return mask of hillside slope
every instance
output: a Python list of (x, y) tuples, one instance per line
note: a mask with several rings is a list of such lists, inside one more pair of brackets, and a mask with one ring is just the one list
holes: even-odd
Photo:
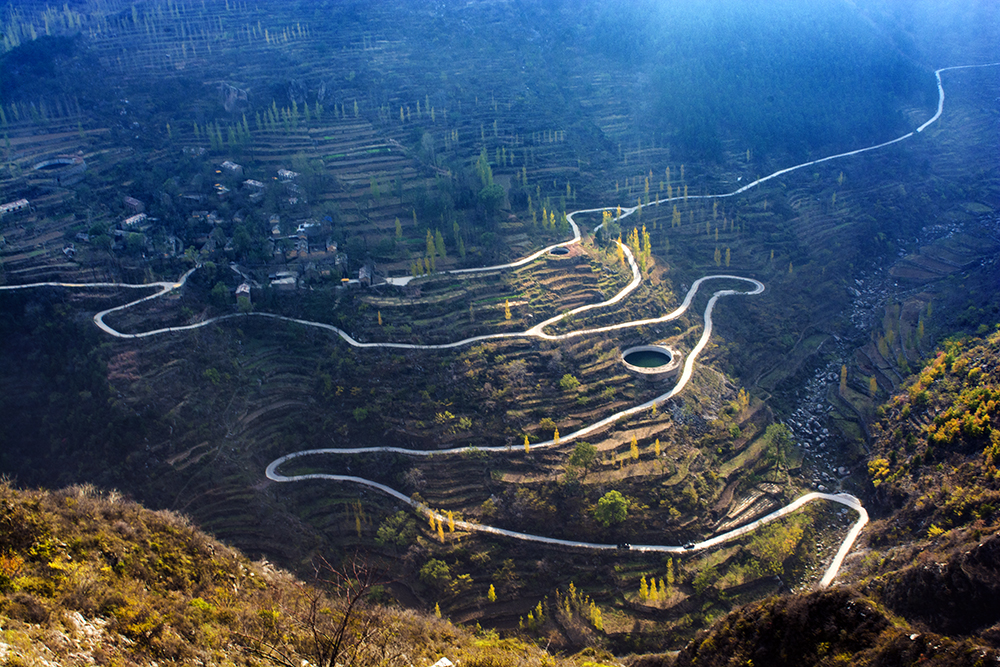
[(879, 411), (868, 468), (874, 488), (866, 505), (877, 518), (864, 533), (864, 546), (848, 563), (848, 571), (840, 578), (848, 584), (829, 591), (774, 598), (739, 609), (696, 638), (677, 658), (675, 665), (791, 664), (796, 665), (866, 664), (877, 665), (985, 665), (1000, 662), (1000, 538), (997, 534), (1000, 481), (996, 465), (1000, 452), (1000, 365), (1000, 332), (985, 337), (951, 340)]
[(491, 633), (476, 635), (447, 621), (377, 604), (379, 575), (356, 562), (332, 565), (320, 560), (316, 565), (316, 585), (306, 584), (264, 562), (254, 562), (192, 527), (177, 513), (149, 511), (114, 494), (97, 494), (92, 487), (79, 486), (60, 491), (20, 491), (5, 483), (0, 486), (0, 623), (4, 630), (0, 643), (0, 661), (5, 665), (160, 665), (173, 664), (232, 665), (429, 665), (443, 656), (466, 665), (576, 664), (555, 659), (535, 647)]

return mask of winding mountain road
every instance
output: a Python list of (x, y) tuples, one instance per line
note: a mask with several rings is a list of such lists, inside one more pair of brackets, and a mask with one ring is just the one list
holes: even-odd
[[(813, 492), (804, 495), (785, 506), (748, 524), (689, 546), (641, 545), (629, 545), (630, 551), (684, 554), (709, 549), (726, 542), (738, 539), (769, 523), (792, 513), (809, 503), (820, 500), (838, 503), (856, 511), (858, 517), (821, 579), (819, 587), (827, 587), (832, 582), (862, 529), (869, 520), (868, 514), (858, 499), (850, 494), (832, 494)], [(293, 482), (311, 480), (321, 480), (352, 483), (370, 487), (395, 498), (412, 507), (419, 513), (430, 516), (441, 522), (448, 522), (448, 517), (388, 486), (356, 476), (316, 473), (288, 476), (278, 473), (277, 469), (287, 461), (304, 456), (324, 453), (341, 455), (349, 450), (333, 449), (301, 451), (276, 459), (266, 468), (266, 476), (274, 482)], [(620, 549), (617, 544), (594, 543), (561, 539), (529, 534), (467, 521), (454, 520), (456, 530), (486, 533), (531, 542), (568, 548), (605, 551)]]
[[(715, 292), (706, 305), (702, 337), (686, 357), (682, 374), (671, 390), (647, 402), (622, 411), (562, 437), (559, 442), (551, 440), (530, 445), (535, 449), (550, 447), (577, 439), (601, 429), (618, 420), (648, 409), (677, 395), (690, 380), (696, 359), (707, 344), (712, 332), (712, 315), (717, 299), (728, 296), (761, 294), (766, 287), (755, 279), (732, 275), (703, 276), (693, 284), (678, 309), (660, 317), (558, 334), (545, 333), (545, 329), (566, 317), (616, 304), (633, 292), (641, 283), (641, 274), (630, 250), (622, 244), (633, 276), (629, 284), (613, 297), (605, 301), (579, 307), (552, 317), (523, 332), (491, 334), (438, 345), (360, 342), (336, 326), (266, 313), (225, 315), (189, 325), (132, 333), (119, 332), (104, 321), (106, 316), (156, 298), (183, 287), (189, 277), (198, 267), (189, 270), (175, 282), (164, 281), (138, 285), (123, 283), (68, 283), (48, 282), (0, 287), (4, 291), (43, 287), (144, 289), (159, 288), (154, 294), (98, 313), (94, 316), (95, 325), (108, 334), (118, 338), (135, 339), (193, 330), (232, 318), (253, 316), (270, 318), (328, 330), (337, 334), (353, 347), (425, 350), (445, 350), (499, 338), (536, 338), (552, 341), (670, 321), (684, 315), (704, 281), (724, 279), (749, 283), (754, 289), (744, 292), (728, 289)], [(633, 545), (630, 549), (642, 552), (684, 553), (707, 549), (743, 536), (765, 524), (792, 513), (808, 503), (821, 500), (842, 504), (858, 513), (858, 517), (819, 583), (820, 588), (828, 586), (836, 576), (844, 559), (868, 520), (868, 515), (858, 499), (848, 494), (808, 493), (776, 511), (741, 527), (688, 546)], [(388, 446), (305, 450), (291, 453), (274, 460), (266, 468), (266, 478), (276, 482), (293, 482), (318, 479), (359, 484), (376, 489), (442, 521), (445, 517), (390, 487), (360, 477), (325, 474), (282, 475), (277, 470), (289, 461), (306, 456), (392, 452), (416, 457), (462, 453), (473, 448), (463, 447), (441, 450), (416, 450)], [(772, 179), (814, 165), (885, 148), (921, 133), (942, 116), (945, 97), (941, 73), (946, 71), (996, 66), (1000, 63), (940, 68), (935, 73), (939, 94), (937, 113), (914, 131), (880, 144), (833, 155), (785, 168), (751, 182), (729, 193), (687, 196), (687, 199), (717, 199), (737, 196)], [(574, 216), (589, 213), (600, 213), (618, 207), (602, 207), (577, 211), (566, 215), (574, 234), (570, 240), (544, 248), (517, 261), (496, 266), (451, 270), (443, 273), (457, 275), (487, 272), (524, 266), (557, 248), (579, 243), (581, 236)], [(616, 549), (616, 545), (578, 542), (522, 533), (464, 521), (455, 521), (457, 528), (564, 547), (600, 550)], [(651, 205), (686, 199), (679, 196), (655, 200)], [(632, 215), (638, 207), (621, 208), (621, 218)], [(487, 451), (502, 451), (510, 447), (482, 447)], [(405, 284), (408, 279), (394, 279), (395, 284)]]

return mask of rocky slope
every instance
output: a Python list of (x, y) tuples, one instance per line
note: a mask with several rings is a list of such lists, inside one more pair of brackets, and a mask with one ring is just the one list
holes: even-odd
[[(865, 532), (860, 546), (841, 578), (846, 583), (833, 590), (775, 598), (739, 609), (704, 632), (683, 650), (673, 665), (823, 665), (846, 664), (895, 665), (983, 665), (1000, 663), (1000, 536), (996, 535), (1000, 518), (1000, 476), (995, 465), (1000, 457), (1000, 370), (1000, 332), (985, 337), (948, 340), (939, 351), (878, 413), (868, 468), (873, 486), (866, 504), (876, 519)], [(669, 660), (649, 660), (642, 664), (669, 664)]]
[(473, 634), (442, 619), (378, 605), (380, 575), (357, 562), (316, 564), (316, 581), (307, 584), (265, 562), (254, 562), (188, 525), (184, 518), (173, 513), (149, 511), (114, 494), (99, 494), (89, 487), (74, 487), (60, 491), (21, 491), (5, 483), (0, 486), (0, 653), (3, 665), (194, 665), (429, 665), (444, 657), (466, 665), (579, 664), (555, 659), (536, 647), (488, 633)]

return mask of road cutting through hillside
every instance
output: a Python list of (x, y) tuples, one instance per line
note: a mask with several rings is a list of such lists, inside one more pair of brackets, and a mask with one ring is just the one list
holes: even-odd
[[(552, 317), (523, 332), (485, 335), (437, 345), (359, 342), (341, 329), (332, 325), (265, 313), (232, 314), (213, 318), (193, 324), (134, 333), (122, 333), (103, 321), (108, 314), (124, 310), (182, 288), (197, 266), (184, 273), (177, 282), (162, 281), (144, 284), (110, 283), (68, 283), (48, 282), (0, 287), (0, 292), (41, 287), (138, 289), (159, 288), (155, 294), (95, 314), (94, 323), (105, 333), (118, 338), (137, 339), (170, 333), (185, 332), (237, 317), (265, 317), (330, 330), (354, 347), (426, 350), (444, 350), (502, 338), (536, 338), (552, 341), (670, 321), (684, 314), (704, 281), (722, 279), (750, 283), (754, 289), (745, 292), (729, 289), (715, 292), (705, 306), (703, 335), (686, 357), (682, 374), (671, 390), (647, 402), (622, 411), (563, 437), (530, 445), (535, 449), (566, 443), (603, 428), (616, 421), (650, 408), (677, 395), (692, 377), (694, 362), (707, 344), (712, 332), (712, 313), (718, 299), (727, 296), (760, 294), (766, 287), (755, 279), (732, 275), (711, 275), (695, 280), (678, 309), (659, 317), (558, 334), (545, 333), (545, 329), (562, 320), (594, 309), (611, 307), (631, 294), (641, 284), (641, 274), (629, 248), (618, 241), (626, 256), (632, 273), (632, 281), (609, 300), (579, 307)], [(776, 511), (741, 527), (698, 543), (681, 546), (635, 545), (631, 549), (642, 552), (684, 553), (706, 549), (740, 537), (813, 501), (824, 500), (843, 504), (858, 513), (858, 518), (820, 582), (821, 587), (828, 586), (835, 577), (845, 557), (868, 520), (868, 515), (858, 499), (847, 494), (809, 493)], [(319, 479), (361, 484), (377, 489), (441, 520), (441, 515), (387, 486), (362, 478), (342, 475), (310, 474), (287, 477), (277, 470), (288, 461), (304, 456), (391, 452), (415, 456), (424, 456), (461, 453), (475, 448), (465, 447), (442, 450), (414, 450), (395, 447), (363, 447), (357, 448), (301, 450), (276, 459), (266, 468), (266, 476), (277, 483)], [(941, 75), (944, 71), (996, 66), (1000, 63), (940, 68), (935, 73), (939, 95), (936, 114), (914, 131), (883, 143), (818, 159), (776, 171), (728, 193), (671, 197), (655, 200), (650, 205), (690, 199), (717, 199), (737, 196), (765, 182), (806, 167), (881, 149), (920, 134), (942, 116), (945, 96)], [(520, 267), (532, 262), (555, 249), (579, 243), (581, 236), (574, 216), (584, 214), (618, 210), (619, 220), (635, 213), (638, 207), (605, 207), (576, 211), (566, 215), (574, 234), (570, 240), (544, 248), (517, 261), (496, 266), (450, 270), (441, 273), (455, 275), (472, 274)], [(458, 520), (455, 527), (541, 543), (578, 548), (603, 550), (619, 548), (615, 545), (578, 542), (538, 536)], [(510, 446), (477, 448), (489, 451), (510, 450)], [(390, 280), (397, 285), (406, 285), (408, 278)]]
[[(453, 521), (456, 530), (484, 533), (546, 545), (575, 549), (606, 551), (622, 550), (625, 545), (584, 542), (534, 535), (467, 521), (452, 519), (390, 487), (368, 479), (355, 476), (316, 473), (288, 476), (278, 473), (277, 469), (289, 460), (303, 456), (322, 453), (341, 454), (347, 451), (331, 449), (296, 452), (273, 461), (266, 469), (267, 478), (276, 482), (294, 482), (312, 480), (319, 480), (352, 483), (370, 487), (391, 496), (412, 507), (419, 513), (443, 523)], [(858, 517), (819, 582), (819, 587), (828, 587), (835, 578), (846, 556), (869, 519), (867, 512), (857, 498), (847, 493), (835, 494), (812, 492), (804, 495), (785, 506), (745, 525), (703, 541), (682, 546), (629, 544), (626, 550), (647, 553), (688, 554), (710, 549), (723, 543), (738, 539), (769, 523), (794, 512), (809, 503), (820, 500), (838, 503), (856, 511)]]

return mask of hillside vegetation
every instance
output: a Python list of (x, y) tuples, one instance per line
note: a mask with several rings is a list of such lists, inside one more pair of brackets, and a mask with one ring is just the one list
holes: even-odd
[(869, 507), (879, 517), (865, 531), (867, 546), (848, 563), (849, 571), (841, 576), (846, 585), (830, 591), (775, 598), (743, 607), (698, 636), (679, 656), (675, 665), (789, 664), (794, 665), (870, 664), (886, 665), (995, 665), (1000, 628), (1000, 539), (997, 535), (999, 429), (995, 428), (1000, 394), (1000, 332), (984, 338), (951, 339), (879, 411), (868, 468), (874, 489)]
[[(534, 2), (355, 0), (147, 0), (0, 0), (0, 204), (25, 198), (0, 223), (0, 472), (22, 486), (73, 490), (9, 494), (7, 566), (5, 637), (17, 662), (70, 660), (74, 642), (99, 662), (429, 664), (443, 653), (466, 666), (552, 660), (519, 644), (527, 637), (555, 654), (599, 646), (617, 655), (676, 652), (706, 631), (685, 657), (767, 663), (876, 659), (897, 639), (926, 631), (994, 643), (995, 591), (995, 512), (995, 389), (980, 390), (993, 365), (957, 359), (986, 342), (954, 342), (913, 382), (905, 382), (947, 335), (988, 333), (1000, 318), (1000, 170), (996, 71), (987, 67), (944, 71), (947, 100), (939, 120), (896, 144), (787, 171), (736, 195), (736, 190), (797, 163), (890, 140), (927, 123), (937, 106), (936, 67), (996, 62), (995, 8), (929, 24), (887, 0), (766, 3), (539, 0)], [(676, 309), (695, 280), (722, 273), (760, 280), (766, 291), (719, 301), (711, 335), (680, 395), (574, 440), (570, 433), (669, 391), (626, 370), (622, 351), (655, 342), (686, 357), (699, 342), (712, 289), (746, 290), (746, 283), (713, 279), (676, 320), (550, 341), (514, 335), (574, 308), (613, 298), (633, 279), (618, 234), (641, 266), (639, 287), (613, 306), (563, 317), (546, 332), (559, 334), (657, 317)], [(848, 594), (771, 598), (813, 588), (855, 519), (848, 509), (820, 502), (720, 548), (656, 554), (624, 545), (695, 543), (763, 516), (812, 489), (859, 495), (875, 520), (847, 563)], [(275, 484), (264, 475), (269, 462), (298, 450), (389, 446), (423, 452), (309, 455), (286, 462), (281, 473), (351, 475), (386, 485), (450, 519), (429, 522), (390, 494), (332, 479)], [(154, 509), (175, 510), (227, 545), (324, 584), (329, 595), (187, 531), (174, 514), (150, 514), (83, 485), (116, 490)], [(462, 530), (456, 521), (623, 547), (585, 551)], [(104, 323), (125, 334), (176, 329), (142, 338), (116, 338), (94, 326), (94, 315), (152, 292), (137, 285), (176, 280), (193, 270), (180, 289), (108, 314)], [(505, 263), (569, 238), (574, 209), (609, 208), (577, 215), (580, 243), (514, 268), (456, 275), (449, 271)], [(436, 350), (354, 347), (325, 325), (365, 343), (442, 344), (492, 333), (511, 336)], [(328, 649), (351, 599), (360, 605), (345, 628), (364, 645), (334, 657)], [(419, 610), (489, 632), (476, 636), (375, 602)], [(354, 559), (387, 573), (358, 588)], [(844, 640), (872, 609), (879, 610), (866, 635)], [(788, 631), (759, 655), (741, 650)]]
[[(378, 604), (385, 593), (381, 575), (351, 557), (333, 565), (316, 557), (314, 583), (305, 583), (263, 561), (256, 562), (191, 527), (185, 518), (173, 512), (146, 510), (114, 493), (102, 494), (85, 485), (58, 491), (20, 491), (6, 483), (0, 487), (0, 619), (6, 630), (0, 648), (7, 664), (77, 664), (87, 656), (99, 664), (303, 664), (430, 664), (443, 654), (466, 665), (569, 664), (513, 637), (502, 640), (493, 632), (475, 634), (440, 619)], [(842, 586), (830, 591), (773, 597), (737, 609), (695, 638), (677, 657), (656, 653), (627, 659), (633, 665), (682, 665), (989, 664), (997, 659), (1000, 541), (996, 536), (999, 432), (994, 426), (1000, 389), (1000, 332), (986, 337), (950, 341), (880, 410), (869, 464), (878, 519), (866, 533), (867, 548), (851, 560)], [(592, 650), (575, 660), (596, 665)]]
[(0, 640), (0, 659), (4, 665), (146, 665), (150, 664), (253, 665), (428, 665), (445, 656), (464, 665), (577, 664), (557, 660), (532, 646), (490, 633), (475, 634), (438, 618), (378, 605), (380, 575), (356, 561), (333, 565), (318, 559), (314, 584), (305, 583), (263, 561), (257, 563), (190, 526), (185, 518), (172, 512), (152, 512), (113, 493), (103, 495), (84, 485), (57, 491), (21, 491), (5, 483), (0, 486), (0, 623), (5, 630)]

